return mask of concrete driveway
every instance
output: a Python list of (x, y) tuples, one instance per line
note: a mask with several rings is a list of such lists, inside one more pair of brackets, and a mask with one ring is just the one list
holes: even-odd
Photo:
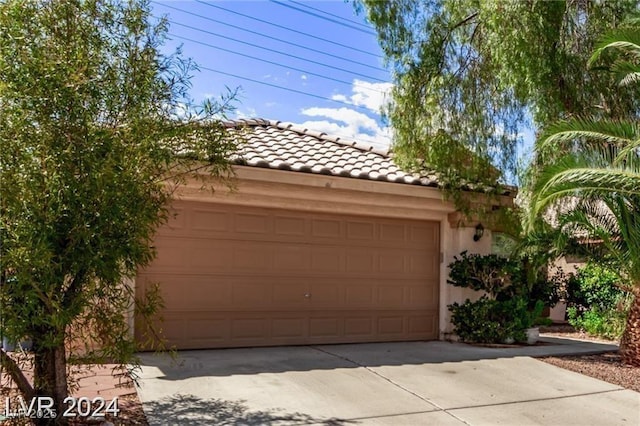
[(489, 348), (442, 342), (422, 342), (188, 351), (180, 352), (177, 363), (166, 356), (142, 354), (143, 368), (138, 392), (151, 425), (465, 425), (505, 424), (510, 425), (640, 425), (640, 394), (535, 360), (528, 355), (592, 352), (612, 348), (607, 345), (552, 339), (553, 345), (519, 348)]

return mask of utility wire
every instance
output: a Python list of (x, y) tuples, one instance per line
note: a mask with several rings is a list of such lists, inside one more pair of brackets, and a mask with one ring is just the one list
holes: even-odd
[(273, 40), (300, 48), (320, 54), (362, 66), (381, 71), (388, 71), (382, 68), (370, 65), (341, 56), (329, 53), (306, 46), (271, 36), (255, 31), (218, 20), (192, 12), (164, 4), (162, 6), (190, 15), (226, 26)]
[(339, 100), (330, 98), (315, 94), (303, 91), (282, 86), (271, 83), (258, 80), (247, 77), (245, 77), (215, 69), (204, 66), (198, 66), (199, 69), (205, 70), (232, 77), (251, 82), (299, 94), (319, 99), (333, 102), (345, 105), (351, 108), (356, 108), (365, 110), (369, 110), (367, 107), (353, 104)]
[(316, 36), (284, 26), (280, 25), (248, 15), (200, 0), (196, 0), (197, 2), (213, 8), (221, 10), (256, 21), (298, 34), (325, 42), (345, 48), (349, 49), (378, 58), (381, 58), (381, 56), (370, 52), (365, 50), (360, 49), (320, 37)]
[(316, 11), (326, 15), (334, 17), (357, 25), (362, 26), (368, 29), (372, 29), (370, 26), (357, 21), (351, 19), (345, 18), (336, 14), (331, 13), (308, 5), (308, 4), (300, 2), (293, 0), (289, 0), (289, 3), (292, 3), (302, 7)]
[[(351, 86), (354, 82), (351, 82), (334, 78), (324, 75), (315, 73), (307, 70), (297, 68), (275, 62), (265, 59), (259, 58), (232, 50), (213, 45), (205, 42), (196, 40), (186, 37), (171, 33), (168, 34), (171, 36), (186, 41), (202, 45), (211, 48), (219, 50), (236, 55), (259, 61), (306, 74)], [(361, 87), (364, 89), (384, 94), (384, 91), (367, 87)], [(173, 21), (169, 22), (180, 25), (182, 24)]]
[(262, 46), (219, 34), (188, 25), (173, 21), (172, 23), (190, 29), (208, 34), (253, 47), (262, 50), (268, 51), (285, 56), (300, 60), (347, 73), (355, 75), (372, 80), (380, 82), (386, 82), (383, 80), (367, 75), (355, 72), (347, 69), (325, 64), (321, 62), (316, 61), (291, 54), (282, 52)]
[(281, 2), (276, 0), (270, 0), (270, 2), (277, 4), (281, 6), (295, 10), (308, 15), (316, 17), (320, 19), (340, 25), (372, 36), (377, 36), (377, 34), (371, 31), (369, 31), (356, 27), (352, 25), (341, 22), (334, 19), (328, 18), (312, 12), (304, 10), (286, 3)]
[[(371, 111), (367, 107), (352, 104), (342, 101), (294, 89), (246, 77), (239, 76), (239, 75), (203, 66), (199, 66), (200, 69), (216, 73), (251, 82), (287, 91), (311, 97), (319, 99), (333, 102), (345, 105), (351, 108), (355, 108), (367, 110)], [(358, 141), (362, 141), (370, 143), (374, 145), (380, 145), (382, 142), (371, 139), (358, 138)], [(337, 136), (342, 136), (351, 140), (356, 140), (353, 136), (349, 136), (332, 132)]]

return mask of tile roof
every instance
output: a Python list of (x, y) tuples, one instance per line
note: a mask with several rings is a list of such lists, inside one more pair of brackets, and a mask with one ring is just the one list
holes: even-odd
[(223, 124), (231, 131), (243, 132), (244, 140), (233, 162), (240, 165), (353, 178), (427, 186), (439, 186), (435, 175), (421, 175), (409, 173), (400, 169), (394, 162), (388, 151), (377, 150), (368, 145), (315, 131), (288, 123), (278, 121), (261, 119), (227, 121)]

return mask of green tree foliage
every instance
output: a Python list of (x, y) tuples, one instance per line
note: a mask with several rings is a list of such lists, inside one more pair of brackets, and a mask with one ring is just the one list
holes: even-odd
[[(634, 295), (621, 343), (622, 360), (633, 365), (640, 365), (640, 125), (637, 115), (613, 118), (572, 118), (553, 125), (537, 143), (536, 148), (540, 166), (535, 171), (530, 190), (528, 229), (534, 229), (542, 216), (554, 217), (555, 225), (565, 235), (581, 238), (586, 243), (593, 242), (599, 251), (593, 254), (609, 262), (619, 274)], [(632, 20), (630, 27), (610, 32), (599, 45), (591, 62), (609, 64), (605, 69), (621, 78), (622, 87), (630, 86), (639, 87), (638, 78), (640, 51), (640, 20)], [(609, 54), (618, 53), (614, 60)]]
[(151, 262), (154, 252), (150, 245), (155, 229), (167, 219), (172, 190), (191, 175), (224, 176), (230, 171), (226, 159), (235, 148), (217, 121), (228, 109), (233, 93), (218, 102), (195, 106), (188, 99), (189, 77), (195, 66), (178, 55), (164, 56), (158, 51), (168, 32), (166, 19), (152, 24), (147, 2), (106, 0), (51, 0), (29, 1), (11, 0), (0, 3), (0, 172), (2, 195), (0, 201), (0, 311), (2, 315), (1, 335), (15, 341), (26, 337), (33, 341), (33, 382), (27, 380), (21, 365), (5, 351), (0, 351), (3, 370), (9, 373), (25, 396), (53, 396), (59, 405), (68, 392), (67, 363), (80, 355), (64, 345), (80, 330), (89, 331), (98, 348), (81, 348), (92, 361), (130, 362), (135, 349), (124, 313), (133, 308), (131, 287), (125, 281), (134, 277), (137, 269)]
[[(637, 9), (637, 1), (594, 2), (580, 1), (388, 0), (362, 0), (358, 5), (366, 10), (367, 17), (377, 30), (380, 44), (394, 72), (393, 100), (386, 111), (395, 132), (394, 149), (403, 164), (420, 168), (434, 168), (441, 172), (447, 181), (471, 180), (492, 184), (496, 177), (491, 165), (515, 177), (517, 147), (523, 126), (529, 124), (537, 129), (561, 118), (589, 114), (605, 117), (625, 117), (638, 111), (638, 98), (607, 90), (615, 85), (615, 79), (608, 73), (585, 73), (585, 66), (597, 39), (605, 30), (618, 26), (629, 13)], [(637, 93), (637, 87), (626, 86), (622, 91)]]

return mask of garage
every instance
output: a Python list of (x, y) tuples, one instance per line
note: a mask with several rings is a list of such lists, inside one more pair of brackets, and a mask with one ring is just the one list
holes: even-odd
[(197, 201), (176, 201), (173, 206), (175, 217), (159, 231), (154, 242), (158, 255), (151, 265), (139, 273), (136, 282), (136, 293), (140, 297), (151, 284), (159, 282), (164, 300), (162, 331), (169, 345), (182, 349), (420, 340), (438, 339), (440, 254), (440, 223), (436, 221), (403, 219), (261, 207)]

